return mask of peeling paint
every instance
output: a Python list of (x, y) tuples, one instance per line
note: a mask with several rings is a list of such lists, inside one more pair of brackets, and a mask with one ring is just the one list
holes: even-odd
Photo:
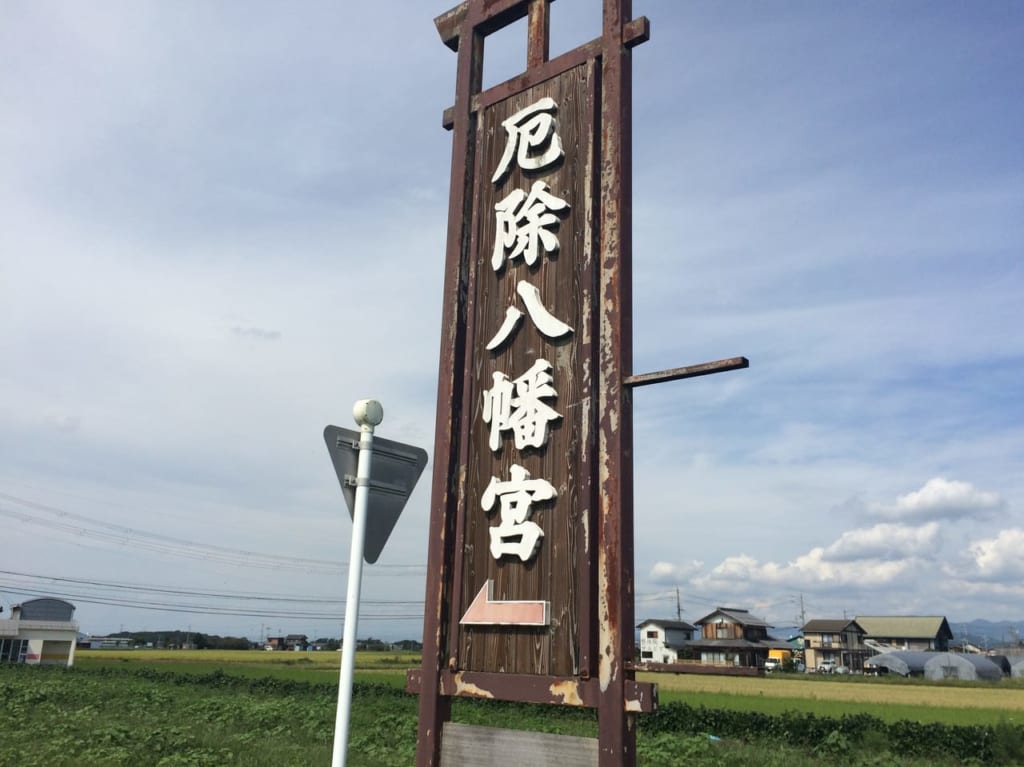
[(495, 697), (493, 693), (469, 682), (463, 682), (463, 674), (456, 674), (454, 678), (455, 684), (455, 694), (461, 696), (467, 696), (491, 699)]
[(585, 705), (579, 693), (579, 688), (577, 683), (572, 680), (565, 680), (565, 681), (553, 683), (549, 688), (551, 695), (555, 698), (559, 698), (563, 704), (579, 706)]

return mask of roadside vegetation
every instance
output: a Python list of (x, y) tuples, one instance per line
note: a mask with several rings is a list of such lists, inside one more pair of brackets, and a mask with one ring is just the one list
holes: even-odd
[[(126, 653), (127, 659), (105, 652), (82, 654), (73, 670), (0, 665), (0, 695), (5, 702), (0, 764), (21, 767), (111, 765), (239, 765), (268, 766), (324, 764), (329, 763), (337, 695), (337, 653), (311, 653), (305, 662), (289, 653), (250, 652), (248, 658), (211, 660), (206, 651), (178, 652), (174, 661)], [(763, 686), (745, 688), (747, 693), (679, 690), (683, 677), (660, 677), (662, 706), (657, 714), (641, 716), (637, 750), (640, 765), (784, 765), (792, 767), (826, 764), (921, 767), (928, 765), (1024, 765), (1024, 712), (1014, 703), (1024, 688), (990, 689), (942, 685), (915, 688), (928, 699), (948, 688), (960, 693), (989, 694), (990, 705), (969, 708), (978, 718), (942, 720), (914, 717), (914, 712), (957, 711), (955, 706), (916, 706), (905, 719), (882, 716), (889, 704), (876, 701), (870, 714), (855, 707), (861, 703), (830, 700), (833, 686), (807, 682), (814, 711), (793, 707), (797, 697), (768, 695), (776, 679), (740, 680)], [(349, 763), (353, 765), (412, 765), (415, 749), (418, 699), (403, 692), (404, 669), (416, 665), (414, 656), (399, 657), (397, 669), (376, 652), (358, 656)], [(593, 710), (458, 699), (453, 707), (453, 719), (470, 723), (593, 737), (597, 729)], [(842, 685), (884, 691), (900, 688), (890, 684)]]

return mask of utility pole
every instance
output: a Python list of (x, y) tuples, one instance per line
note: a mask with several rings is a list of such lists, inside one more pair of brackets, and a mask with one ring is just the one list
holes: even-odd
[(678, 585), (676, 588), (677, 616), (677, 620), (680, 621), (682, 620), (682, 611), (680, 599), (680, 595)]

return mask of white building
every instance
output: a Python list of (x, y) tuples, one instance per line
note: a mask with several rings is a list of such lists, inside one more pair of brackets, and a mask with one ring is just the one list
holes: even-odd
[(11, 619), (0, 620), (0, 662), (10, 662), (37, 665), (59, 665), (72, 666), (78, 632), (78, 624), (73, 621), (74, 605), (63, 600), (52, 598), (36, 598), (11, 607)]
[(638, 625), (640, 636), (640, 663), (675, 663), (679, 661), (679, 652), (685, 643), (693, 638), (695, 627), (684, 621), (680, 621), (653, 619), (647, 619)]

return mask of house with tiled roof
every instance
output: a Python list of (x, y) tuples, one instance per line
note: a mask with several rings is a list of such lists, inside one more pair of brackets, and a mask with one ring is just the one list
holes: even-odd
[(862, 671), (864, 662), (873, 652), (864, 644), (865, 632), (857, 620), (845, 619), (815, 619), (808, 622), (802, 627), (804, 642), (804, 662), (809, 670), (819, 669), (823, 664), (829, 664), (833, 667), (843, 667), (856, 671)]
[(693, 641), (686, 643), (685, 654), (704, 664), (756, 668), (763, 667), (771, 649), (790, 650), (790, 644), (767, 634), (771, 625), (742, 608), (721, 607), (694, 623), (700, 633)]

